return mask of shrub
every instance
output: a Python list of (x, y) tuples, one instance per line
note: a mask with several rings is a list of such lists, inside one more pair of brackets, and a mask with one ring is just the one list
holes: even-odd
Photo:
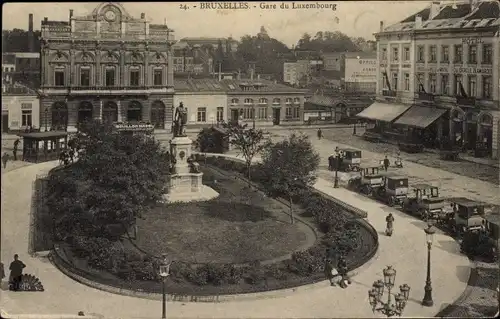
[(311, 255), (308, 251), (304, 251), (300, 252), (296, 252), (292, 254), (292, 259), (288, 266), (289, 270), (301, 276), (308, 276), (322, 269), (323, 265), (323, 258), (316, 256)]
[(181, 282), (185, 280), (183, 279), (187, 279), (192, 277), (195, 270), (189, 264), (181, 262), (173, 262), (170, 267), (170, 275), (171, 279), (175, 282)]
[(259, 262), (255, 262), (250, 265), (250, 266), (245, 268), (244, 270), (245, 276), (245, 281), (250, 284), (254, 285), (258, 285), (261, 284), (266, 281), (266, 275), (264, 270), (261, 266)]
[(272, 264), (267, 267), (265, 272), (266, 276), (279, 280), (285, 280), (288, 278), (288, 274), (287, 270), (283, 264)]
[(194, 269), (193, 270), (193, 271), (187, 274), (187, 279), (194, 284), (201, 286), (207, 285), (208, 283), (208, 272), (206, 267), (202, 266), (199, 267)]
[(158, 279), (158, 276), (155, 265), (152, 261), (133, 261), (135, 262), (130, 262), (128, 263), (129, 265), (132, 269), (136, 279), (141, 280), (148, 281), (152, 281)]
[(127, 263), (125, 263), (121, 265), (121, 266), (115, 273), (118, 277), (124, 280), (128, 281), (132, 281), (136, 279), (136, 275), (133, 268)]

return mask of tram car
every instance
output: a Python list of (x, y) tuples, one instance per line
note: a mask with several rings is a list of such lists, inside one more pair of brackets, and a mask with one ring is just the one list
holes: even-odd
[[(334, 171), (337, 167), (339, 171), (347, 172), (354, 171), (356, 172), (360, 170), (361, 160), (361, 151), (352, 149), (340, 149), (338, 151), (340, 155), (340, 159), (334, 155), (330, 155), (328, 159), (329, 165), (329, 169)], [(339, 161), (341, 162), (336, 162)]]
[(360, 167), (360, 175), (354, 177), (350, 179), (348, 183), (348, 187), (353, 190), (368, 196), (371, 196), (376, 190), (384, 185), (384, 178), (383, 174), (380, 174), (380, 169), (377, 165), (373, 167)]
[(392, 207), (396, 205), (402, 205), (406, 199), (408, 194), (408, 177), (404, 176), (396, 175), (385, 175), (384, 178), (384, 186), (377, 189), (377, 191), (373, 193), (374, 197), (383, 202), (387, 203), (388, 206)]
[(428, 184), (416, 184), (411, 187), (413, 190), (413, 196), (408, 196), (403, 202), (402, 209), (403, 211), (419, 217), (425, 220), (435, 220), (439, 223), (445, 223), (449, 217), (447, 216), (447, 212), (444, 210), (445, 202), (444, 198), (439, 197), (439, 188)]

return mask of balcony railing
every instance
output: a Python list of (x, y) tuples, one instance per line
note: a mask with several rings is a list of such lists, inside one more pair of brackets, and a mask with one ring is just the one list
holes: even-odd
[(472, 97), (465, 97), (457, 96), (456, 99), (456, 101), (458, 105), (471, 106), (475, 106), (476, 104), (476, 98)]
[(422, 101), (429, 101), (431, 102), (435, 100), (435, 98), (434, 94), (422, 92), (418, 92), (417, 94), (417, 98)]
[(396, 91), (390, 90), (383, 90), (382, 93), (383, 96), (390, 97), (396, 97)]
[(70, 87), (56, 86), (43, 86), (41, 89), (42, 92), (47, 93), (53, 93), (73, 95), (92, 94), (140, 94), (161, 93), (165, 93), (168, 91), (168, 87), (161, 85), (163, 86), (74, 86)]

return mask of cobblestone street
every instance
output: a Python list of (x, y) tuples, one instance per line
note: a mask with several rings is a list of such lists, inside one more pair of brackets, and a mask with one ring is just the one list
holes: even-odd
[[(438, 154), (432, 153), (409, 154), (401, 151), (401, 156), (404, 161), (409, 161), (430, 167), (437, 168), (453, 173), (489, 182), (495, 184), (499, 185), (499, 168), (470, 162), (462, 160), (457, 162), (446, 161), (440, 160)], [(375, 143), (363, 140), (361, 136), (364, 132), (364, 128), (357, 128), (357, 136), (352, 136), (352, 128), (333, 128), (331, 129), (323, 129), (323, 134), (326, 139), (345, 144), (364, 150), (381, 154), (380, 159), (383, 159), (383, 154), (386, 153), (391, 156), (395, 155), (398, 149), (397, 145), (381, 143)]]

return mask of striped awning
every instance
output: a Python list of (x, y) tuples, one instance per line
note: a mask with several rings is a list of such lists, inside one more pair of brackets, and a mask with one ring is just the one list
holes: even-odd
[(396, 121), (395, 124), (405, 125), (413, 127), (422, 128), (426, 128), (434, 122), (448, 110), (443, 109), (431, 107), (413, 106)]
[(391, 122), (406, 111), (411, 107), (411, 105), (395, 104), (375, 102), (367, 108), (361, 112), (356, 115), (358, 117), (386, 122)]

